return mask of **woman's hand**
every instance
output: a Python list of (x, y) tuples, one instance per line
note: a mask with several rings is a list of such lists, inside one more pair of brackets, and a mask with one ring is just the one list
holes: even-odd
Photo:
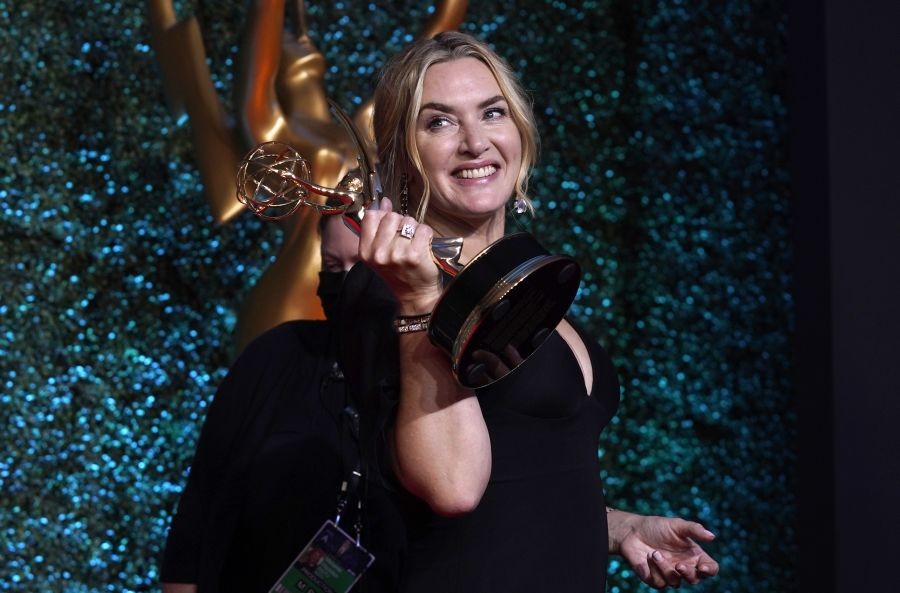
[(717, 562), (701, 548), (697, 541), (710, 542), (716, 536), (698, 523), (676, 518), (638, 515), (612, 509), (608, 514), (609, 526), (610, 552), (622, 555), (643, 581), (655, 588), (678, 587), (684, 581), (690, 584), (697, 584), (702, 578), (716, 575), (719, 567)]
[[(393, 212), (391, 201), (384, 197), (378, 207), (374, 206), (367, 210), (361, 224), (359, 258), (376, 271), (388, 285), (399, 304), (399, 313), (403, 315), (430, 313), (442, 292), (440, 272), (432, 259), (431, 246), (433, 231), (428, 225), (417, 223), (414, 218)], [(400, 234), (400, 229), (407, 225), (412, 231), (412, 238)]]

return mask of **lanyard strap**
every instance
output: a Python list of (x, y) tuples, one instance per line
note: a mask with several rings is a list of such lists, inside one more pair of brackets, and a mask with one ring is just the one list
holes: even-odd
[(352, 437), (357, 447), (357, 461), (355, 465), (342, 482), (339, 493), (335, 517), (335, 523), (338, 527), (351, 499), (356, 498), (357, 513), (353, 528), (357, 543), (360, 544), (362, 528), (362, 498), (359, 494), (359, 489), (362, 478), (361, 454), (359, 450), (359, 415), (355, 408), (352, 404), (348, 404), (343, 410), (343, 414), (347, 419)]

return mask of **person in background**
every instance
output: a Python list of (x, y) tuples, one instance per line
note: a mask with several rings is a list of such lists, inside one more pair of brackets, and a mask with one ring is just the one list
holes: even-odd
[[(355, 412), (346, 393), (342, 373), (335, 360), (336, 345), (334, 316), (343, 278), (358, 257), (358, 237), (345, 226), (341, 216), (323, 217), (320, 225), (322, 262), (318, 291), (327, 321), (298, 320), (285, 322), (256, 338), (244, 349), (217, 390), (204, 423), (186, 485), (173, 518), (165, 546), (161, 570), (162, 593), (266, 593), (328, 518), (334, 520), (341, 484), (357, 466), (359, 454)], [(389, 554), (379, 553), (380, 558), (354, 590), (373, 592), (393, 590)], [(350, 533), (355, 519), (350, 512), (340, 526)]]

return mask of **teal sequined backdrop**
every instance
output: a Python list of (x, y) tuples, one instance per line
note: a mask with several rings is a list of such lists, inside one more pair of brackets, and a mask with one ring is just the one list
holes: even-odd
[[(622, 383), (622, 404), (599, 449), (611, 503), (621, 508), (699, 518), (720, 537), (709, 549), (722, 561), (721, 576), (697, 588), (709, 592), (793, 591), (796, 554), (791, 356), (792, 309), (785, 93), (786, 9), (784, 2), (722, 0), (597, 2), (472, 2), (463, 29), (481, 35), (508, 58), (534, 96), (543, 142), (542, 157), (532, 183), (538, 216), (527, 225), (549, 249), (574, 255), (586, 270), (574, 312), (612, 352)], [(142, 2), (0, 1), (2, 67), (0, 197), (0, 419), (0, 591), (151, 591), (156, 584), (160, 551), (207, 405), (231, 360), (237, 308), (271, 260), (280, 240), (278, 230), (244, 215), (226, 226), (216, 226), (201, 195), (188, 126), (167, 113)], [(428, 2), (396, 2), (387, 10), (363, 2), (307, 2), (312, 38), (328, 58), (328, 93), (349, 109), (371, 94), (373, 72), (427, 19)], [(211, 68), (223, 98), (229, 100), (243, 3), (181, 2), (178, 14), (201, 16)], [(614, 559), (608, 589), (613, 592), (649, 590)]]

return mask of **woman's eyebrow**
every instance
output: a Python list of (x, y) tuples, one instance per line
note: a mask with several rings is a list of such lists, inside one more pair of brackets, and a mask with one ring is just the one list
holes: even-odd
[[(421, 111), (428, 109), (449, 113), (454, 113), (454, 108), (448, 105), (436, 102), (429, 102), (422, 105)], [(496, 95), (481, 102), (478, 106), (480, 110), (501, 101), (506, 101), (506, 98), (502, 95)]]
[(423, 104), (419, 112), (425, 111), (427, 109), (444, 112), (451, 113), (454, 111), (452, 107), (441, 103), (433, 102), (428, 102), (430, 103)]
[(499, 102), (506, 101), (506, 97), (500, 94), (486, 100), (479, 104), (479, 108), (485, 108)]

